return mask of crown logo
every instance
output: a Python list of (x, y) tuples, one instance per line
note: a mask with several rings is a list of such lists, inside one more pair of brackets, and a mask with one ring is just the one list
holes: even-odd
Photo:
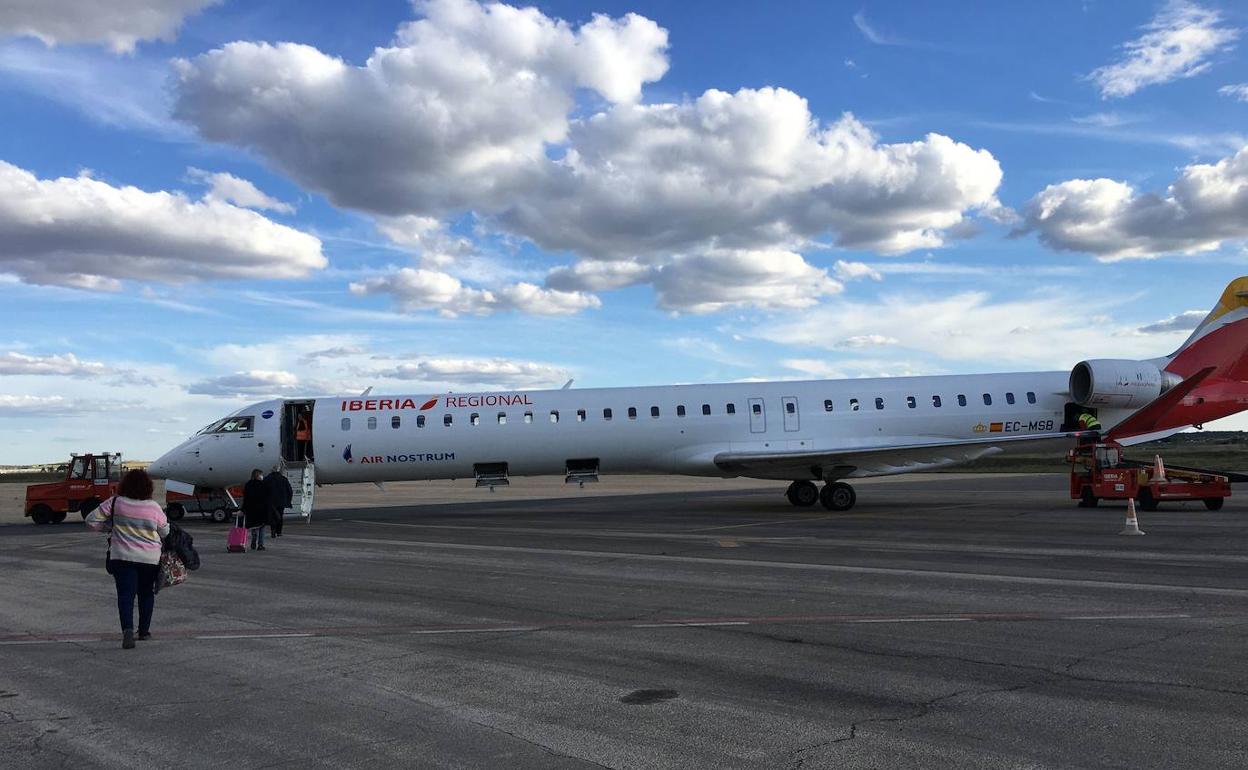
[(972, 428), (973, 432), (977, 434), (987, 432), (988, 430), (988, 426), (982, 423), (978, 423)]

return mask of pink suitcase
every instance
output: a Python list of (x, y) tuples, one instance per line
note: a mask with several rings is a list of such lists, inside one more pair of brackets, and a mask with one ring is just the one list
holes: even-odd
[(247, 547), (249, 534), (248, 530), (242, 526), (241, 518), (236, 518), (233, 525), (230, 529), (227, 538), (227, 552), (245, 552)]

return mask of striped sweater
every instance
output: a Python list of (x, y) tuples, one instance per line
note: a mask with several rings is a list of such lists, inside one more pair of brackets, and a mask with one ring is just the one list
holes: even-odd
[(87, 516), (86, 523), (91, 530), (111, 532), (110, 559), (153, 564), (159, 563), (163, 539), (169, 532), (168, 519), (158, 503), (152, 500), (135, 500), (124, 497), (115, 497), (105, 501)]

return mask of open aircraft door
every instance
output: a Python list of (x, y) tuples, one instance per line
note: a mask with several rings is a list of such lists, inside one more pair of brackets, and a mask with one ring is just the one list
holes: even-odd
[(297, 516), (306, 522), (310, 521), (314, 502), (315, 488), (315, 465), (311, 462), (293, 462), (289, 461), (284, 464), (283, 472), (291, 485), (293, 493), (291, 507), (285, 510), (285, 516)]

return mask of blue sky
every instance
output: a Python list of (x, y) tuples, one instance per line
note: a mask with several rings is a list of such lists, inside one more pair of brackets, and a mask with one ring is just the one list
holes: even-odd
[(1248, 12), (1231, 2), (971, 3), (953, 9), (909, 3), (553, 2), (507, 8), (457, 0), (364, 3), (125, 0), (107, 13), (79, 0), (0, 8), (0, 405), (0, 462), (40, 461), (101, 447), (149, 459), (215, 417), (265, 397), (374, 390), (382, 393), (576, 386), (1063, 369), (1087, 357), (1149, 358), (1173, 351), (1248, 259)]

